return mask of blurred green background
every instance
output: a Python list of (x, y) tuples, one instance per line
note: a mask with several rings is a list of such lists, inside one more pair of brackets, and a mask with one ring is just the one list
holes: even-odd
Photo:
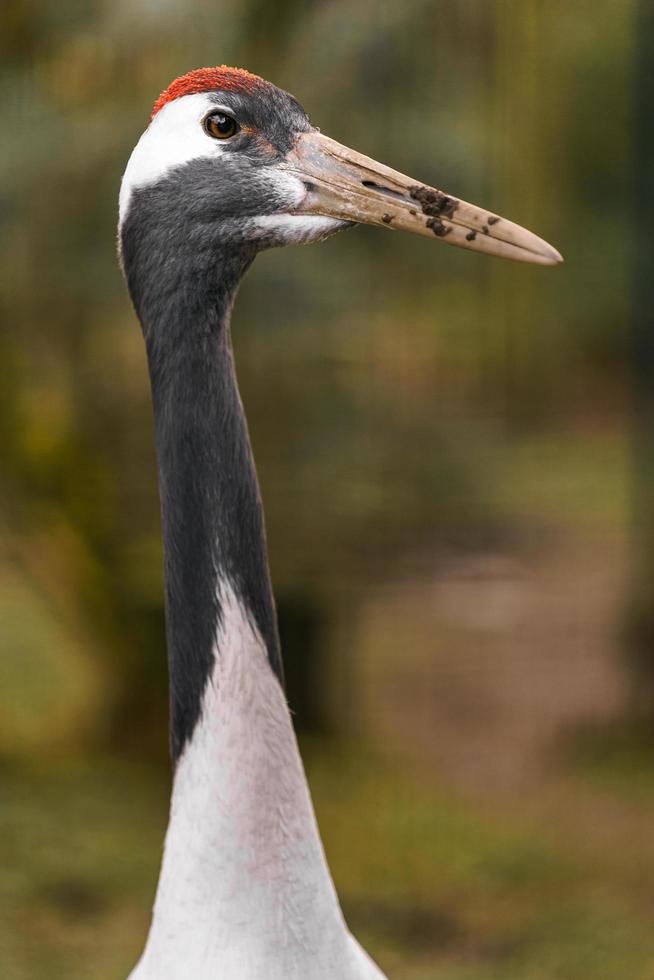
[(652, 73), (633, 0), (240, 0), (6, 0), (0, 13), (3, 136), (0, 151), (1, 316), (0, 384), (0, 974), (4, 980), (109, 980), (126, 976), (145, 940), (167, 814), (169, 783), (160, 534), (151, 413), (142, 339), (115, 260), (116, 205), (120, 176), (159, 90), (189, 68), (222, 63), (245, 66), (296, 94), (323, 131), (379, 160), (520, 222), (560, 247), (567, 264), (557, 271), (510, 264), (371, 228), (357, 228), (319, 245), (261, 255), (243, 285), (233, 321), (238, 369), (262, 485), (291, 699), (330, 863), (350, 926), (392, 977), (402, 980), (648, 980), (654, 979), (654, 661), (648, 416), (633, 308), (639, 72)]

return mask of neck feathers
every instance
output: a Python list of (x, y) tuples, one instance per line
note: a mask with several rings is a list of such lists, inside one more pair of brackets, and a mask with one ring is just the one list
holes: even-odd
[(171, 695), (171, 737), (173, 757), (177, 760), (200, 719), (203, 693), (214, 664), (216, 635), (223, 618), (221, 584), (228, 583), (262, 639), (274, 674), (283, 681), (275, 611), (267, 561), (263, 512), (245, 419), (236, 380), (230, 333), (230, 312), (239, 281), (253, 257), (245, 252), (221, 253), (219, 248), (198, 255), (180, 235), (172, 262), (148, 231), (158, 226), (149, 216), (161, 206), (156, 194), (149, 202), (146, 190), (146, 207), (138, 208), (140, 222), (126, 220), (121, 232), (122, 257), (128, 284), (145, 335), (154, 409), (165, 561), (166, 619)]
[(241, 602), (228, 584), (221, 586), (222, 620), (216, 640), (215, 666), (204, 693), (202, 716), (179, 761), (175, 774), (170, 819), (150, 935), (134, 980), (172, 980), (188, 975), (203, 980), (219, 975), (227, 980), (296, 980), (364, 977), (354, 967), (358, 955), (345, 926), (325, 860), (283, 692), (268, 665), (265, 647)]
[(192, 733), (200, 713), (201, 697), (213, 664), (216, 633), (223, 620), (223, 585), (227, 582), (263, 639), (271, 666), (281, 681), (281, 663), (274, 607), (267, 563), (263, 514), (247, 430), (236, 382), (227, 318), (213, 327), (209, 324), (197, 332), (191, 327), (172, 370), (152, 371), (164, 543), (168, 647), (170, 663), (173, 751), (176, 759)]
[(143, 957), (131, 975), (132, 980), (213, 980), (217, 975), (226, 980), (383, 980), (382, 975), (348, 934), (327, 868), (282, 686), (280, 652), (267, 563), (262, 510), (248, 435), (234, 370), (228, 317), (238, 283), (254, 254), (194, 241), (179, 209), (179, 195), (166, 199), (166, 184), (135, 191), (121, 233), (123, 266), (146, 341), (154, 408), (165, 558), (166, 610), (172, 710), (172, 747), (176, 764), (169, 825), (152, 923)]

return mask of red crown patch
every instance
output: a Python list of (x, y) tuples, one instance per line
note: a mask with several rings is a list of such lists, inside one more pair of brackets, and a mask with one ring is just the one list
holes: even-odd
[(184, 75), (177, 78), (160, 94), (153, 107), (151, 119), (168, 103), (183, 96), (218, 89), (247, 92), (267, 84), (262, 78), (244, 69), (232, 68), (225, 65), (211, 68), (201, 68), (193, 70)]

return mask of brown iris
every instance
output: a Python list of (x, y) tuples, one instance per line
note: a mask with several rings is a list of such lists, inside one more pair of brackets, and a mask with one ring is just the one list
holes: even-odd
[(239, 130), (238, 124), (233, 117), (223, 112), (214, 112), (205, 118), (204, 123), (205, 131), (214, 138), (219, 139), (228, 139), (235, 135)]

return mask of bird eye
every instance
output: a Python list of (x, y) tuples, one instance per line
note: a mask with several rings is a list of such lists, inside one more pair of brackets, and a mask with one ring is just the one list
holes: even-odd
[(223, 140), (231, 138), (239, 131), (240, 127), (233, 117), (223, 112), (214, 112), (206, 117), (203, 124), (207, 134), (214, 138)]

